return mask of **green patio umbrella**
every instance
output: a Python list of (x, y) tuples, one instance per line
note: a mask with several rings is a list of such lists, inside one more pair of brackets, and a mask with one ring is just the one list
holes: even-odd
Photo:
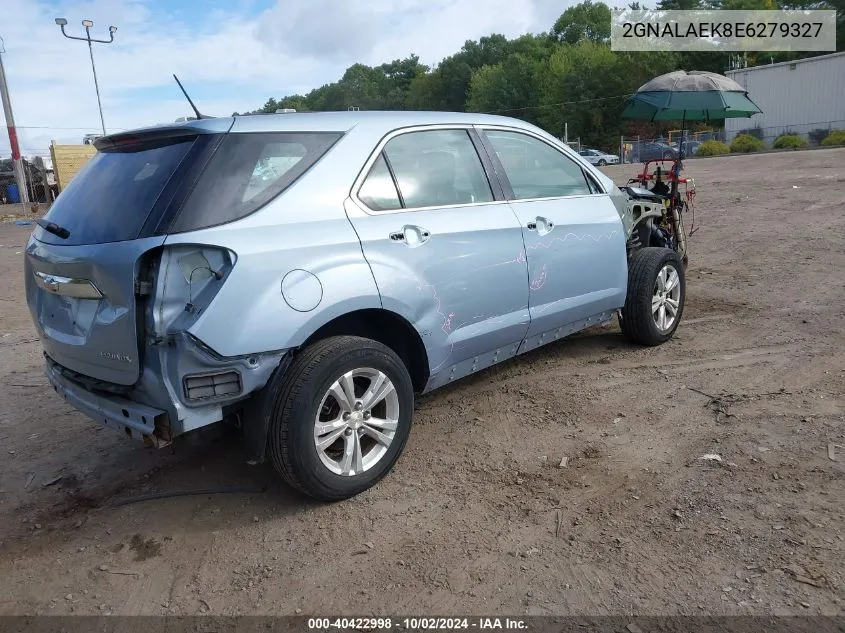
[(656, 77), (639, 88), (635, 94), (628, 98), (622, 117), (652, 121), (701, 121), (720, 120), (730, 118), (746, 118), (762, 111), (750, 100), (745, 89), (736, 82), (722, 75), (704, 71), (687, 71), (679, 70)]

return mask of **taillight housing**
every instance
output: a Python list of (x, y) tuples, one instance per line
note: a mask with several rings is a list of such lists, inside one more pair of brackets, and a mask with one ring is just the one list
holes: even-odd
[(186, 332), (209, 306), (227, 279), (235, 263), (236, 257), (232, 251), (220, 247), (203, 245), (180, 244), (162, 247), (155, 273), (153, 297), (148, 314), (148, 332), (157, 339), (181, 332)]

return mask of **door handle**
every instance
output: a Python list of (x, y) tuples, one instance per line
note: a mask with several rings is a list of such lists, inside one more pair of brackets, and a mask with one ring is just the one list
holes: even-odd
[(389, 234), (390, 241), (400, 242), (404, 242), (407, 246), (412, 247), (420, 246), (427, 241), (431, 237), (431, 233), (426, 229), (422, 227), (413, 225), (405, 225), (401, 231), (393, 232)]
[(538, 215), (534, 220), (527, 222), (526, 228), (533, 231), (536, 230), (540, 235), (544, 235), (550, 232), (554, 227), (554, 223), (547, 218)]

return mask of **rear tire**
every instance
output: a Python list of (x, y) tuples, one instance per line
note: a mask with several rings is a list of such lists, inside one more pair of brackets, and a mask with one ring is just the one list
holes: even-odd
[(677, 253), (667, 248), (649, 247), (632, 252), (629, 262), (628, 287), (625, 305), (622, 310), (619, 321), (623, 334), (631, 341), (642, 345), (653, 346), (660, 345), (672, 337), (682, 317), (685, 298), (685, 282), (684, 267)]
[(337, 336), (318, 341), (301, 352), (289, 369), (271, 381), (267, 401), (269, 421), (268, 451), (274, 468), (287, 483), (321, 502), (347, 499), (370, 488), (389, 472), (401, 453), (409, 435), (414, 403), (412, 380), (403, 362), (391, 349), (373, 340), (350, 336)]

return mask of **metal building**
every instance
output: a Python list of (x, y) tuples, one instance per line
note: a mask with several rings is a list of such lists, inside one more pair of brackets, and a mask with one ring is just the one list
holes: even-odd
[(724, 74), (736, 81), (748, 91), (749, 96), (763, 112), (750, 118), (730, 119), (725, 120), (725, 130), (728, 143), (741, 131), (756, 128), (769, 145), (780, 134), (790, 132), (800, 134), (812, 140), (824, 134), (819, 130), (845, 129), (845, 51), (805, 59), (728, 71)]

